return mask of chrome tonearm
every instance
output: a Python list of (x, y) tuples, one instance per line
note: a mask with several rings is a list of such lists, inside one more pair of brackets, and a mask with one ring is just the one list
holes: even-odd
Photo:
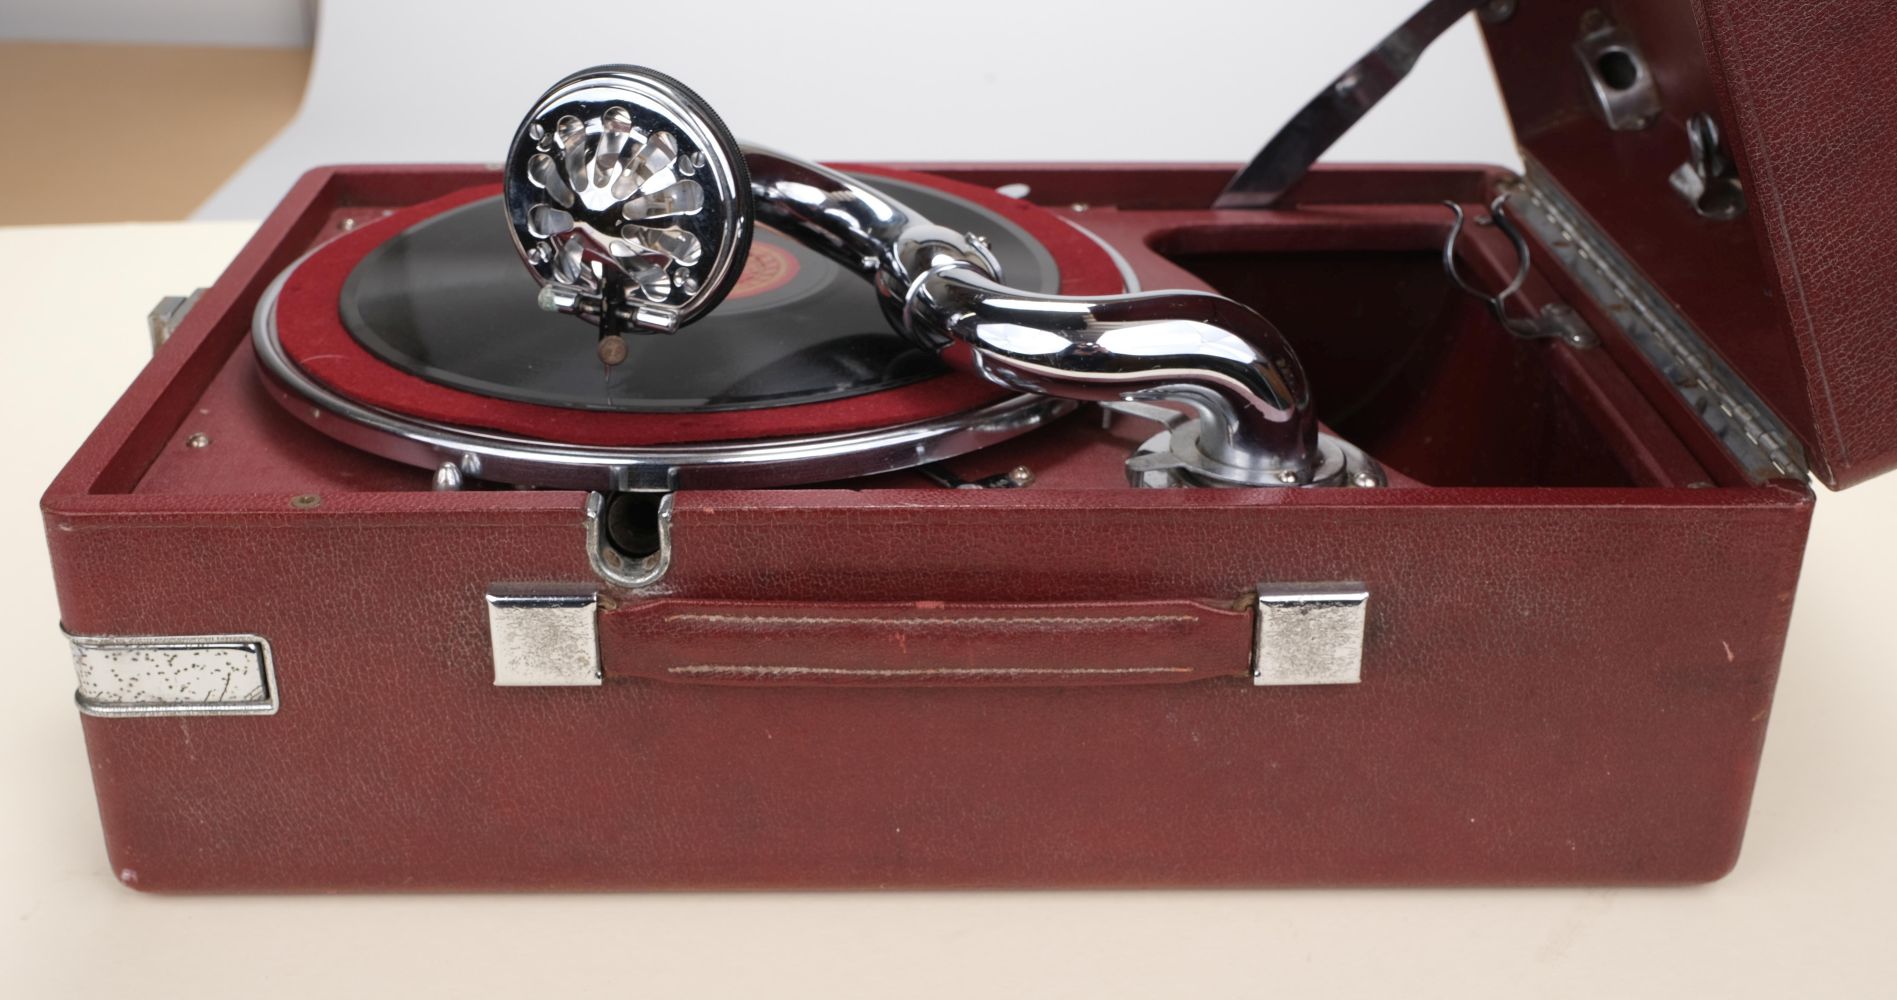
[[(892, 326), (918, 344), (939, 353), (947, 362), (1019, 391), (1101, 402), (1167, 402), (1185, 405), (1195, 417), (1190, 428), (1172, 427), (1167, 449), (1186, 481), (1242, 485), (1333, 484), (1373, 468), (1366, 458), (1319, 432), (1302, 366), (1277, 330), (1257, 312), (1220, 295), (1186, 291), (1083, 297), (1029, 292), (1009, 287), (981, 237), (935, 225), (912, 209), (838, 172), (770, 150), (745, 146), (755, 217), (870, 278)], [(1164, 471), (1165, 463), (1147, 459), (1144, 471)]]
[[(1303, 368), (1279, 332), (1256, 311), (1223, 296), (1186, 290), (1085, 297), (1030, 292), (1010, 287), (982, 238), (936, 225), (913, 209), (836, 171), (770, 150), (730, 143), (708, 107), (668, 78), (632, 67), (602, 67), (558, 83), (523, 122), (506, 165), (507, 201), (522, 254), (543, 283), (542, 306), (602, 321), (602, 332), (671, 332), (703, 308), (709, 282), (694, 279), (700, 271), (724, 281), (738, 269), (723, 258), (741, 254), (750, 232), (714, 231), (697, 214), (709, 212), (719, 221), (764, 222), (870, 280), (893, 328), (950, 363), (1018, 391), (1098, 402), (1159, 420), (1167, 426), (1129, 461), (1129, 476), (1139, 485), (1380, 485), (1384, 477), (1373, 459), (1319, 430)], [(584, 224), (567, 207), (543, 208), (566, 189), (608, 192), (595, 206), (577, 194), (572, 201), (593, 210)], [(747, 175), (748, 189), (731, 201), (715, 184), (694, 181)], [(612, 96), (617, 87), (640, 102), (628, 110)], [(675, 161), (692, 164), (692, 177), (670, 168)]]

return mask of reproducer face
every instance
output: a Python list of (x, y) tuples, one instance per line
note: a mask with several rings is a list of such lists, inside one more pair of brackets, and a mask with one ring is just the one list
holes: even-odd
[(739, 276), (751, 238), (750, 188), (742, 153), (715, 113), (692, 92), (666, 76), (636, 67), (604, 66), (583, 71), (561, 81), (540, 98), (518, 128), (504, 163), (504, 199), (515, 244), (541, 287), (542, 307), (579, 315), (601, 326), (602, 333), (670, 333), (704, 314), (722, 300)]

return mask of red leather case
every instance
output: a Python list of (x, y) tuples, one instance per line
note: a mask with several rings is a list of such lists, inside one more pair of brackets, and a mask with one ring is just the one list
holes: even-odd
[[(1538, 242), (1527, 305), (1569, 301), (1603, 337), (1599, 350), (1510, 338), (1436, 269), (1449, 215), (1437, 202), (1483, 203), (1505, 176), (1479, 167), (1325, 168), (1313, 174), (1286, 211), (1213, 212), (1223, 166), (939, 166), (921, 168), (975, 184), (1029, 183), (1033, 198), (1114, 245), (1146, 287), (1211, 287), (1260, 306), (1298, 345), (1328, 423), (1397, 473), (1391, 489), (1131, 490), (1120, 463), (1146, 429), (1081, 416), (952, 463), (969, 477), (1029, 465), (1031, 489), (945, 491), (908, 472), (803, 490), (685, 491), (674, 496), (671, 568), (654, 588), (609, 588), (589, 565), (584, 494), (558, 491), (430, 491), (428, 474), (345, 448), (283, 412), (257, 377), (247, 338), (252, 310), (270, 280), (314, 244), (493, 175), (457, 166), (317, 170), (300, 182), (52, 485), (43, 507), (65, 628), (91, 636), (259, 634), (272, 644), (278, 712), (221, 717), (83, 719), (113, 870), (137, 888), (183, 891), (778, 887), (1670, 883), (1716, 879), (1736, 862), (1812, 506), (1804, 482), (1750, 478)], [(1253, 593), (1277, 584), (1357, 582), (1368, 592), (1360, 684), (1268, 687), (1251, 683)], [(498, 687), (483, 595), (498, 585), (598, 590), (598, 687)], [(1676, 219), (1584, 198), (1590, 168), (1577, 155), (1557, 178), (1739, 369), (1756, 372), (1727, 342), (1791, 334), (1786, 313), (1744, 318), (1685, 292), (1707, 272), (1642, 255)], [(1713, 237), (1759, 255), (1707, 262), (1782, 288), (1786, 247), (1829, 246), (1796, 225), (1773, 236), (1771, 183), (1748, 173), (1749, 216)], [(1510, 46), (1572, 43), (1551, 2), (1488, 28), (1519, 125), (1542, 100)], [(1839, 482), (1874, 468), (1892, 443), (1845, 385), (1833, 382), (1841, 449), (1807, 441)], [(1709, 0), (1691, 11), (1706, 31), (1641, 39), (1656, 66), (1753, 43), (1716, 25), (1729, 5)], [(1803, 356), (1882, 358), (1808, 283)], [(1742, 165), (1757, 163), (1797, 102), (1741, 103)], [(1494, 278), (1508, 268), (1507, 241), (1483, 229), (1462, 250), (1465, 266)], [(1759, 393), (1791, 414), (1792, 379)]]

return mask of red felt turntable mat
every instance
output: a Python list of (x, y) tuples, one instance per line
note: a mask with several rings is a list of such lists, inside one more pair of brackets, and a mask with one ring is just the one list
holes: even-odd
[[(419, 419), (558, 443), (614, 447), (658, 446), (794, 437), (868, 430), (945, 417), (1006, 398), (1013, 393), (971, 375), (952, 373), (848, 398), (749, 409), (706, 412), (597, 412), (490, 397), (434, 382), (388, 364), (359, 343), (344, 325), (338, 305), (345, 282), (362, 259), (390, 238), (440, 213), (499, 192), (499, 184), (471, 188), (405, 209), (331, 241), (311, 254), (284, 280), (274, 312), (282, 352), (302, 371), (329, 390), (364, 404)], [(855, 166), (850, 169), (930, 187), (993, 211), (1026, 231), (1056, 259), (1063, 294), (1111, 294), (1123, 290), (1122, 278), (1109, 255), (1093, 241), (1044, 209), (981, 187), (914, 172)]]

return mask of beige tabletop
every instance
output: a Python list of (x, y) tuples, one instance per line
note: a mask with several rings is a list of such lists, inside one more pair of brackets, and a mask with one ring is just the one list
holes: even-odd
[[(180, 220), (187, 217), (292, 117), (302, 96), (311, 60), (309, 50), (0, 41), (0, 135), (10, 139), (0, 143), (0, 225)], [(71, 105), (74, 81), (110, 81), (96, 86), (136, 94), (136, 107), (127, 113), (100, 112), (109, 119), (110, 148), (95, 155), (65, 155), (51, 168), (48, 143), (31, 138), (43, 135), (52, 118)], [(0, 34), (4, 34), (5, 11), (0, 11)]]
[[(250, 232), (246, 223), (0, 229), (1, 425), (11, 430), (0, 500), (0, 634), (14, 637), (0, 693), (0, 978), (7, 996), (245, 997), (435, 996), (1056, 997), (1284, 996), (1499, 997), (1844, 997), (1897, 995), (1897, 953), (1891, 941), (1897, 906), (1897, 668), (1891, 616), (1897, 575), (1897, 477), (1820, 499), (1746, 846), (1736, 873), (1709, 887), (1646, 890), (1274, 891), (214, 898), (148, 897), (120, 887), (106, 866), (36, 506), (38, 494), (145, 360), (144, 312), (161, 296), (210, 283)], [(102, 282), (76, 263), (92, 258), (111, 268)]]

